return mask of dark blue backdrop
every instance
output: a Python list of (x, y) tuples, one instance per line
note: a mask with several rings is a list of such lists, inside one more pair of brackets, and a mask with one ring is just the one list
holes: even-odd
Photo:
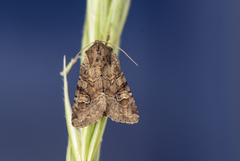
[[(189, 161), (240, 161), (240, 103), (239, 99), (240, 93), (240, 17), (240, 0), (183, 0), (159, 0), (153, 1), (133, 0), (128, 18), (123, 32), (121, 46), (140, 66), (136, 67), (124, 54), (120, 55), (121, 66), (134, 96), (140, 113), (140, 123), (133, 125), (129, 125), (112, 122), (109, 118), (103, 140), (101, 155), (101, 161), (134, 161), (145, 161), (149, 160), (172, 161), (180, 160)], [(67, 56), (67, 62), (79, 51), (85, 13), (85, 1), (79, 0), (68, 1), (46, 0), (14, 0), (0, 2), (0, 76), (0, 120), (1, 124), (0, 139), (0, 161), (31, 160), (40, 161), (65, 160), (65, 156), (68, 137), (65, 120), (62, 90), (62, 79), (59, 74), (62, 69), (63, 54)], [(75, 65), (68, 76), (70, 97), (72, 103), (76, 87), (79, 71), (79, 65)]]

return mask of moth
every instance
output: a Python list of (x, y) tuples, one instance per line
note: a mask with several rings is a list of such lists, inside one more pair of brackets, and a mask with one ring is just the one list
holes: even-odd
[(97, 122), (104, 116), (109, 117), (114, 121), (119, 122), (130, 124), (137, 123), (139, 120), (139, 114), (132, 94), (120, 66), (118, 57), (113, 53), (113, 49), (100, 41), (96, 40), (90, 48), (85, 52), (86, 54), (83, 62), (80, 68), (80, 73), (75, 94), (72, 113), (72, 124), (74, 127), (81, 128), (88, 126)]

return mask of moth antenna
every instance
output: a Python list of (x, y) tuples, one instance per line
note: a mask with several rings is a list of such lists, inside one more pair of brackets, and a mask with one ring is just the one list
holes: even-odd
[(108, 43), (116, 47), (124, 53), (137, 67), (139, 65), (127, 54), (124, 50), (117, 46), (109, 42), (103, 41), (102, 40), (100, 41)]
[(70, 65), (69, 69), (66, 74), (67, 75), (72, 67), (76, 60), (76, 59), (81, 52), (86, 48), (95, 42), (92, 42), (90, 43), (80, 50), (73, 60), (71, 66)]

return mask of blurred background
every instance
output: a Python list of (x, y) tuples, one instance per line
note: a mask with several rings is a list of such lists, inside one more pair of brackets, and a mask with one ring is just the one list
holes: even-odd
[[(149, 160), (170, 161), (213, 161), (240, 161), (240, 71), (240, 0), (186, 0), (182, 1), (172, 0), (133, 0), (121, 40), (121, 46), (140, 66), (135, 66), (124, 54), (120, 53), (121, 66), (135, 99), (140, 115), (139, 124), (129, 125), (113, 122), (109, 118), (103, 140), (100, 160), (105, 161), (145, 161)], [(81, 0), (66, 1), (48, 0), (14, 0), (0, 2), (0, 108), (0, 120), (1, 124), (0, 139), (0, 161), (31, 160), (40, 161), (65, 160), (66, 149), (68, 137), (64, 113), (62, 82), (62, 78), (59, 74), (62, 68), (64, 54), (67, 58), (67, 62), (79, 52), (82, 35), (86, 2)], [(77, 63), (72, 69), (68, 76), (70, 100), (72, 104), (79, 73), (79, 64)]]

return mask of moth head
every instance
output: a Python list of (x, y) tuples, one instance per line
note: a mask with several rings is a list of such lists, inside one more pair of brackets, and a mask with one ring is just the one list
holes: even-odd
[(111, 62), (111, 56), (112, 48), (107, 46), (108, 45), (106, 45), (101, 42), (102, 41), (96, 40), (92, 46), (86, 51), (86, 54), (89, 60), (89, 63), (92, 67), (92, 65), (95, 66), (95, 65), (102, 66), (102, 67), (106, 65), (104, 64), (110, 64)]

